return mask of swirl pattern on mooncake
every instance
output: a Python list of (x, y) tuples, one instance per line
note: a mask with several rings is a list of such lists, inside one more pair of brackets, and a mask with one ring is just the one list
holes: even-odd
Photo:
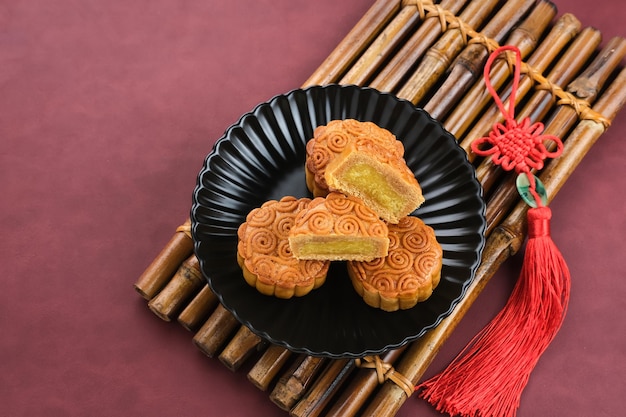
[(299, 260), (294, 257), (289, 246), (288, 237), (294, 223), (296, 215), (308, 205), (311, 200), (306, 198), (299, 199), (289, 196), (283, 198), (279, 201), (273, 200), (265, 202), (261, 207), (252, 210), (247, 216), (246, 221), (238, 228), (238, 262), (243, 271), (244, 277), (248, 283), (264, 294), (284, 298), (304, 295), (323, 284), (329, 267), (329, 262), (317, 260)]
[(354, 260), (370, 260), (387, 255), (389, 242), (387, 225), (371, 210), (362, 204), (362, 200), (339, 193), (331, 192), (325, 197), (318, 197), (312, 200), (307, 207), (297, 215), (289, 236), (289, 242), (295, 257), (301, 259)]
[(349, 275), (355, 289), (363, 298), (368, 305), (388, 311), (411, 308), (416, 304), (429, 298), (433, 291), (439, 283), (441, 272), (443, 252), (440, 245), (437, 241), (434, 230), (417, 217), (409, 216), (403, 218), (396, 224), (388, 224), (390, 244), (388, 255), (382, 260), (378, 259), (372, 262), (348, 262), (347, 266)]
[(325, 171), (327, 164), (331, 162), (335, 156), (340, 154), (351, 144), (356, 142), (363, 143), (375, 143), (380, 145), (397, 158), (402, 158), (404, 154), (404, 145), (392, 133), (371, 122), (363, 122), (352, 119), (333, 120), (324, 126), (319, 126), (315, 129), (313, 138), (306, 143), (306, 156), (305, 169), (307, 186), (314, 196), (324, 196), (329, 192), (325, 177)]

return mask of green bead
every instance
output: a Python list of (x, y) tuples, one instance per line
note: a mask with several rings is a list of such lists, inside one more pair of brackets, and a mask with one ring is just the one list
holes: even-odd
[[(535, 199), (531, 192), (529, 191), (530, 187), (530, 183), (528, 179), (527, 174), (523, 173), (519, 174), (516, 180), (516, 185), (518, 192), (523, 200), (530, 206), (536, 209), (537, 205)], [(547, 205), (547, 194), (545, 188), (543, 184), (538, 177), (534, 176), (535, 180), (535, 189), (537, 193), (540, 196), (543, 207)]]

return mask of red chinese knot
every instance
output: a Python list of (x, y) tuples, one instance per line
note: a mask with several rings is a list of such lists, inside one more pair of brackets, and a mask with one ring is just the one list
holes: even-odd
[[(490, 156), (493, 162), (508, 171), (514, 170), (519, 174), (524, 173), (528, 176), (532, 191), (534, 189), (534, 176), (530, 173), (532, 169), (539, 170), (543, 168), (545, 158), (556, 158), (563, 152), (563, 143), (556, 135), (543, 135), (544, 125), (540, 122), (532, 123), (527, 116), (519, 124), (514, 118), (515, 97), (519, 83), (521, 63), (521, 55), (517, 47), (506, 45), (495, 50), (490, 56), (486, 63), (484, 71), (484, 77), (487, 89), (493, 97), (498, 107), (505, 118), (504, 123), (496, 123), (487, 137), (478, 138), (472, 142), (471, 149), (476, 155), (485, 157)], [(515, 53), (516, 62), (513, 82), (509, 99), (509, 106), (507, 110), (490, 82), (489, 77), (491, 66), (500, 53), (511, 51)], [(551, 151), (547, 148), (551, 141), (556, 150)]]

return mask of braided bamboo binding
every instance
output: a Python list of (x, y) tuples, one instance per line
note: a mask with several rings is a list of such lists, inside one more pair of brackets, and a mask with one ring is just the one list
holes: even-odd
[(377, 356), (367, 356), (361, 359), (356, 359), (355, 363), (357, 367), (362, 368), (372, 369), (376, 372), (379, 384), (381, 384), (388, 380), (392, 381), (401, 388), (402, 388), (409, 398), (414, 392), (414, 387), (409, 379), (394, 369), (393, 366), (382, 361), (380, 357), (376, 355)]
[[(496, 40), (486, 37), (481, 33), (476, 31), (461, 19), (452, 13), (435, 4), (430, 0), (402, 0), (402, 7), (415, 7), (422, 20), (431, 17), (439, 17), (442, 33), (450, 29), (458, 29), (463, 40), (465, 46), (474, 43), (478, 43), (484, 46), (490, 54), (501, 46)], [(576, 112), (581, 120), (591, 120), (602, 124), (606, 130), (610, 125), (610, 120), (601, 114), (593, 110), (587, 102), (578, 98), (547, 79), (543, 74), (526, 63), (522, 61), (520, 70), (521, 74), (527, 75), (532, 79), (536, 89), (540, 89), (550, 91), (553, 97), (558, 98), (557, 104), (571, 106)], [(506, 53), (504, 58), (511, 69), (515, 61), (515, 57), (510, 53)]]

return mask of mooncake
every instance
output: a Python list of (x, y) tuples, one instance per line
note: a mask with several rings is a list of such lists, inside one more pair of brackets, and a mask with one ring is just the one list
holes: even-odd
[(330, 262), (320, 260), (298, 260), (292, 254), (289, 244), (288, 237), (296, 216), (312, 201), (307, 198), (296, 198), (288, 195), (278, 201), (274, 200), (267, 201), (260, 207), (254, 209), (248, 213), (246, 220), (238, 229), (237, 261), (243, 272), (243, 276), (247, 283), (263, 294), (285, 299), (295, 296), (302, 296), (321, 286), (325, 281)]
[(368, 305), (388, 312), (412, 308), (419, 302), (427, 300), (439, 283), (441, 275), (442, 261), (442, 249), (436, 238), (434, 230), (420, 219), (413, 216), (406, 216), (397, 224), (388, 225), (390, 243), (387, 257), (365, 262), (347, 262), (347, 269), (354, 288)]
[(299, 259), (312, 259), (336, 261), (341, 260), (369, 260), (386, 256), (388, 252), (389, 241), (387, 225), (375, 212), (363, 204), (360, 199), (335, 192), (331, 192), (325, 197), (316, 197), (304, 208), (297, 215), (289, 235), (289, 242), (293, 255)]
[(418, 208), (424, 201), (421, 188), (411, 169), (407, 166), (405, 160), (379, 143), (366, 140), (350, 144), (327, 164), (325, 171), (325, 180), (329, 190), (335, 190), (358, 197), (368, 206), (378, 213), (380, 217), (391, 223), (397, 223), (402, 218), (408, 215)]
[(325, 125), (316, 127), (313, 136), (306, 144), (306, 151), (305, 174), (307, 187), (315, 197), (324, 196), (329, 192), (325, 177), (326, 166), (350, 144), (357, 143), (363, 141), (377, 143), (384, 147), (392, 154), (402, 159), (404, 152), (404, 146), (391, 132), (371, 122), (363, 122), (353, 119), (333, 120)]

